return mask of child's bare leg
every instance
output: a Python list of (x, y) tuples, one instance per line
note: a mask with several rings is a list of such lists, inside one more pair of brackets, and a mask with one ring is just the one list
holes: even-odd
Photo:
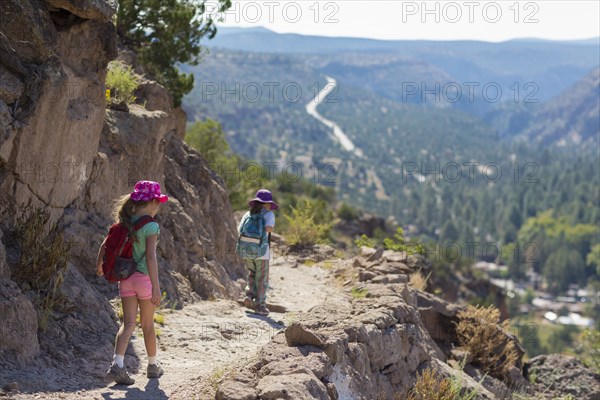
[(123, 316), (123, 322), (117, 334), (115, 344), (115, 354), (118, 355), (124, 356), (131, 336), (135, 330), (138, 305), (138, 299), (134, 296), (122, 298)]
[(139, 300), (140, 310), (140, 322), (144, 337), (145, 345), (148, 357), (155, 357), (157, 353), (156, 336), (154, 328), (154, 317), (155, 307), (149, 299), (147, 300)]

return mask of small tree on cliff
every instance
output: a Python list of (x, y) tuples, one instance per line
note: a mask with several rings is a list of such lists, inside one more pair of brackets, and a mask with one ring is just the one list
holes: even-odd
[(231, 0), (218, 0), (216, 10), (208, 10), (204, 0), (119, 0), (119, 8), (117, 14), (117, 31), (126, 45), (136, 51), (147, 72), (167, 88), (173, 96), (175, 106), (179, 107), (183, 96), (192, 90), (194, 83), (194, 78), (192, 74), (181, 73), (176, 66), (181, 63), (197, 65), (200, 59), (201, 52), (200, 39), (206, 36), (211, 40), (216, 34), (217, 30), (213, 18), (231, 7)]

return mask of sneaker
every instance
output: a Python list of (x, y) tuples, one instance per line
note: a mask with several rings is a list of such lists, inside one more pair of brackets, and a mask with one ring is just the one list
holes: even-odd
[(128, 374), (125, 367), (120, 367), (113, 361), (110, 368), (106, 374), (106, 378), (119, 384), (129, 385), (134, 384), (135, 380)]
[(242, 300), (242, 302), (244, 307), (251, 309), (255, 308), (254, 307), (254, 302), (251, 297), (247, 296)]
[(266, 306), (262, 305), (262, 306), (260, 305), (256, 307), (255, 312), (256, 314), (265, 316), (269, 315), (270, 311), (269, 310)]
[(150, 378), (158, 378), (164, 374), (164, 370), (162, 368), (159, 364), (149, 364), (147, 368), (147, 377)]

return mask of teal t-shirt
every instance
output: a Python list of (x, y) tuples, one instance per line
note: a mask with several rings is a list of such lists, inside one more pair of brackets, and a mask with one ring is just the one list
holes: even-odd
[[(157, 235), (161, 232), (159, 226), (156, 222), (151, 222), (146, 224), (140, 229), (136, 233), (137, 241), (134, 242), (133, 247), (133, 257), (137, 264), (137, 271), (148, 275), (148, 271), (146, 259), (146, 238), (153, 235)], [(131, 221), (134, 223), (142, 216), (133, 216)]]

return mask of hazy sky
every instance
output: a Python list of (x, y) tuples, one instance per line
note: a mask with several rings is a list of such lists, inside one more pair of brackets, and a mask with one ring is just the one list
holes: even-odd
[(600, 36), (600, 0), (582, 1), (561, 0), (529, 1), (504, 0), (498, 1), (443, 1), (365, 0), (338, 0), (334, 1), (300, 0), (293, 1), (281, 0), (233, 0), (234, 5), (225, 16), (221, 26), (257, 27), (263, 26), (280, 33), (294, 33), (333, 36), (344, 36), (386, 39), (417, 39), (450, 40), (462, 39), (496, 41), (527, 37), (562, 40), (573, 39), (584, 39)]

